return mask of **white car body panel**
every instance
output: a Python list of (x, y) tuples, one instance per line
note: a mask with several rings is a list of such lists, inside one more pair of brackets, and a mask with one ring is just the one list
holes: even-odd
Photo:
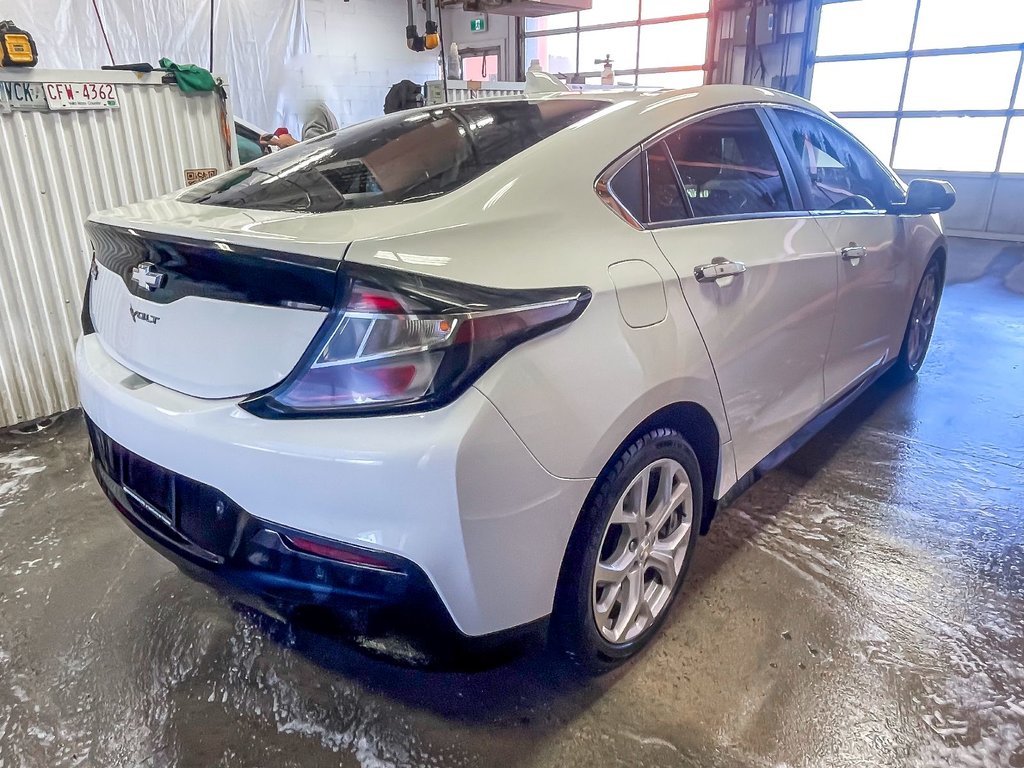
[(156, 384), (140, 386), (136, 375), (108, 357), (94, 334), (79, 341), (77, 359), (83, 408), (107, 435), (163, 467), (215, 487), (258, 518), (341, 541), (368, 546), (409, 558), (427, 573), (459, 628), (468, 635), (480, 635), (531, 621), (549, 613), (561, 558), (578, 510), (590, 488), (590, 482), (561, 480), (544, 471), (489, 402), (473, 389), (451, 406), (434, 412), (373, 419), (264, 421), (238, 408), (236, 400), (211, 401), (184, 395)]
[[(593, 298), (578, 320), (511, 349), (452, 404), (424, 413), (338, 419), (264, 420), (238, 407), (241, 395), (271, 387), (295, 366), (323, 319), (323, 312), (212, 302), (187, 299), (151, 310), (169, 320), (164, 326), (134, 323), (125, 305), (138, 299), (109, 287), (96, 292), (92, 317), (100, 333), (83, 338), (77, 353), (83, 408), (102, 431), (149, 461), (220, 490), (254, 516), (334, 540), (380, 549), (409, 559), (425, 571), (461, 632), (484, 636), (549, 614), (567, 541), (593, 484), (628, 435), (653, 414), (681, 403), (693, 404), (711, 417), (720, 443), (709, 496), (716, 500), (862, 375), (897, 353), (916, 284), (942, 236), (937, 217), (884, 218), (898, 247), (888, 247), (885, 229), (847, 216), (788, 216), (638, 230), (611, 211), (595, 192), (595, 180), (618, 158), (670, 125), (724, 105), (744, 103), (788, 104), (824, 116), (801, 99), (767, 89), (719, 86), (664, 94), (612, 93), (560, 97), (608, 99), (612, 107), (534, 145), (460, 188), (424, 202), (318, 214), (229, 209), (165, 198), (96, 214), (92, 222), (145, 233), (247, 247), (398, 270), (492, 288), (521, 289), (586, 286)], [(715, 256), (733, 257), (749, 266), (744, 276), (715, 284), (698, 284), (692, 270)], [(879, 257), (858, 272), (837, 253), (847, 240), (871, 242)]]
[[(832, 333), (836, 291), (836, 254), (818, 226), (807, 217), (785, 217), (690, 225), (655, 230), (656, 239), (678, 274), (686, 300), (709, 351), (719, 383), (734, 446), (737, 474), (742, 476), (807, 422), (824, 405), (822, 375)], [(714, 255), (746, 264), (744, 275), (701, 284), (694, 277), (694, 267), (709, 263)]]
[(903, 329), (897, 319), (906, 316), (906, 297), (915, 290), (923, 264), (915, 263), (907, 248), (905, 233), (905, 220), (897, 217), (864, 213), (841, 215), (818, 215), (814, 217), (839, 253), (853, 243), (865, 247), (868, 253), (860, 259), (838, 259), (838, 292), (832, 345), (825, 369), (825, 396), (827, 401), (843, 392), (852, 382), (857, 381), (897, 355), (903, 340)]
[[(190, 296), (168, 304), (152, 302), (131, 294), (117, 275), (102, 265), (97, 265), (92, 287), (93, 320), (98, 337), (108, 354), (140, 375), (175, 390), (204, 398), (225, 398), (242, 396), (272, 386), (287, 376), (310, 343), (326, 316), (327, 312), (269, 307)], [(271, 346), (264, 342), (271, 338), (276, 340)]]

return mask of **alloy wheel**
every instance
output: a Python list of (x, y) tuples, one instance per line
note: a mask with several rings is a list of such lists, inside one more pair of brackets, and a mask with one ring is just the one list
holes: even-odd
[(922, 281), (915, 299), (911, 315), (907, 346), (907, 363), (912, 370), (916, 370), (922, 362), (931, 338), (937, 313), (938, 299), (938, 286), (936, 272), (931, 269)]
[(693, 526), (693, 495), (688, 475), (680, 463), (672, 459), (660, 459), (651, 463), (637, 474), (617, 501), (605, 531), (592, 582), (592, 609), (595, 622), (604, 639), (615, 644), (631, 642), (652, 626), (669, 604), (683, 567)]

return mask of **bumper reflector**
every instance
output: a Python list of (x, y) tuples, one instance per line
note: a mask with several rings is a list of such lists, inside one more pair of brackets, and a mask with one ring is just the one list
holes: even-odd
[(284, 539), (288, 546), (300, 552), (310, 554), (343, 563), (392, 572), (396, 570), (391, 563), (369, 554), (352, 549), (343, 548), (293, 536), (285, 536)]

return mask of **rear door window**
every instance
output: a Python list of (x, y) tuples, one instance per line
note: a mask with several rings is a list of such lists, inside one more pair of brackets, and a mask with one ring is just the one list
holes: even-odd
[(824, 120), (808, 114), (788, 109), (774, 109), (774, 113), (782, 140), (794, 166), (806, 205), (811, 210), (819, 211), (866, 210), (886, 210), (892, 203), (903, 202), (903, 192), (874, 156), (843, 131)]
[(689, 217), (689, 211), (683, 197), (677, 176), (670, 156), (663, 142), (659, 142), (647, 152), (648, 162), (650, 222), (654, 223), (678, 221)]
[(791, 211), (793, 208), (772, 143), (760, 119), (753, 109), (740, 109), (722, 113), (683, 127), (666, 138), (665, 142), (683, 186), (694, 217), (715, 217)]
[(556, 99), (541, 102), (515, 101), (455, 105), (390, 115), (305, 142), (218, 177), (186, 192), (181, 201), (231, 207), (278, 211), (326, 212), (383, 206), (429, 199), (457, 189), (530, 147), (608, 106), (606, 101), (585, 99)]

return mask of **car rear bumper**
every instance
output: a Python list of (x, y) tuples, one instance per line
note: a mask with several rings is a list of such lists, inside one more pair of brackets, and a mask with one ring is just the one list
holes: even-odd
[[(119, 475), (114, 462), (96, 464), (104, 490), (135, 530), (187, 570), (230, 591), (256, 595), (279, 611), (285, 606), (324, 605), (335, 608), (368, 603), (428, 602), (434, 593), (458, 631), (467, 636), (488, 635), (532, 622), (550, 613), (560, 565), (571, 530), (593, 481), (557, 479), (542, 468), (490, 402), (473, 388), (445, 409), (422, 414), (369, 418), (309, 420), (262, 420), (237, 407), (237, 400), (198, 400), (142, 379), (109, 357), (94, 334), (80, 340), (76, 359), (82, 404), (99, 443), (106, 439), (166, 478), (180, 478), (185, 490), (176, 510), (160, 515), (146, 508), (146, 494), (163, 498), (166, 487)], [(393, 564), (392, 572), (371, 574), (323, 558), (292, 551), (285, 539), (289, 532), (372, 552)], [(217, 521), (218, 500), (228, 510), (225, 521)]]
[(297, 550), (292, 541), (309, 534), (256, 519), (219, 490), (169, 471), (131, 452), (108, 437), (87, 417), (94, 474), (107, 497), (139, 537), (191, 576), (265, 612), (284, 618), (313, 607), (363, 621), (372, 614), (393, 613), (436, 635), (459, 634), (424, 571), (405, 558), (355, 547), (346, 548), (354, 557), (374, 560), (373, 566), (344, 562)]

